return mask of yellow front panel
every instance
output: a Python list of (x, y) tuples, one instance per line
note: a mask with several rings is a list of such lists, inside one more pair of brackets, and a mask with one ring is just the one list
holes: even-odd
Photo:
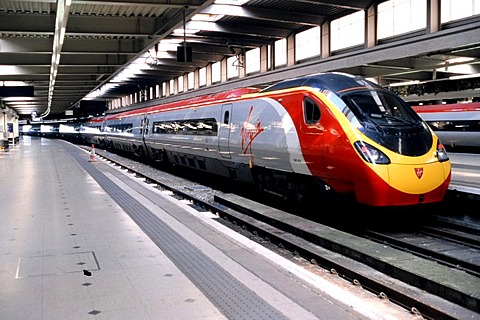
[[(416, 165), (409, 165), (393, 164), (389, 166), (390, 180), (390, 185), (396, 189), (406, 193), (419, 194), (425, 193), (435, 189), (444, 183), (446, 178), (445, 169), (449, 167), (449, 163), (443, 162), (444, 163), (436, 162), (435, 163)], [(417, 171), (421, 171), (421, 175), (417, 175)]]

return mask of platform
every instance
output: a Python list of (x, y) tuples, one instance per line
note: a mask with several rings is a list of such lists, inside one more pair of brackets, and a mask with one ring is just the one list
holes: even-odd
[(414, 319), (413, 315), (401, 308), (345, 281), (330, 273), (310, 270), (274, 253), (218, 223), (214, 214), (195, 210), (187, 201), (180, 201), (101, 160), (93, 162), (89, 153), (64, 141), (24, 136), (18, 144), (0, 156), (0, 305), (1, 319), (190, 319), (343, 319)]

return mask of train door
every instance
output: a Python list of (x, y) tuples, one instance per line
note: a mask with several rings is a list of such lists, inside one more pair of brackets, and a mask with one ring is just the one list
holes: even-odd
[(140, 132), (142, 137), (142, 141), (144, 142), (146, 137), (148, 137), (149, 133), (149, 120), (147, 116), (147, 114), (144, 114), (141, 121), (141, 125)]
[(102, 119), (102, 120), (99, 131), (99, 144), (101, 147), (102, 148), (106, 149), (105, 137), (106, 127), (107, 127), (105, 119)]
[(141, 141), (141, 147), (143, 150), (143, 154), (147, 156), (149, 158), (151, 158), (151, 153), (147, 145), (148, 141), (146, 140), (149, 139), (150, 129), (150, 120), (147, 115), (148, 114), (144, 114), (141, 123), (141, 133), (142, 137)]
[(222, 158), (230, 159), (231, 157), (229, 145), (230, 137), (230, 126), (232, 114), (232, 104), (223, 104), (222, 107), (219, 127), (218, 140), (218, 149), (220, 154)]
[(322, 101), (316, 101), (309, 97), (304, 97), (302, 104), (303, 106), (303, 121), (300, 122), (302, 145), (302, 151), (306, 162), (318, 164), (316, 167), (309, 167), (313, 174), (322, 176), (325, 174), (321, 168), (323, 168), (325, 147), (325, 134), (324, 136), (326, 118), (323, 113), (325, 109), (321, 102)]

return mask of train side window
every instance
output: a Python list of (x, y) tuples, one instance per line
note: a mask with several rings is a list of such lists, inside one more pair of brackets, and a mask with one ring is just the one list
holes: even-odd
[(224, 122), (224, 124), (228, 124), (229, 122), (229, 111), (225, 111), (224, 116), (223, 124)]
[(216, 119), (212, 118), (208, 118), (204, 119), (178, 120), (165, 121), (153, 122), (152, 131), (155, 134), (170, 134), (193, 135), (216, 135), (218, 131)]
[(308, 124), (314, 124), (318, 122), (320, 120), (321, 114), (319, 106), (311, 99), (307, 97), (305, 97), (303, 102), (304, 106), (304, 111), (305, 123)]
[(121, 133), (131, 133), (133, 129), (133, 124), (129, 123), (127, 124), (125, 124), (121, 125), (120, 130)]

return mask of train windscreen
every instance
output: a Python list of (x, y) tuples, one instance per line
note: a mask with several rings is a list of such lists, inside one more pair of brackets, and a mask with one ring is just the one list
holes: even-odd
[(432, 146), (433, 139), (430, 131), (428, 127), (416, 113), (405, 103), (397, 96), (387, 91), (375, 90), (358, 90), (345, 93), (341, 97), (348, 109), (354, 116), (350, 115), (350, 121), (357, 123), (358, 129), (368, 137), (376, 142), (397, 153), (409, 156), (417, 156), (425, 154)]

